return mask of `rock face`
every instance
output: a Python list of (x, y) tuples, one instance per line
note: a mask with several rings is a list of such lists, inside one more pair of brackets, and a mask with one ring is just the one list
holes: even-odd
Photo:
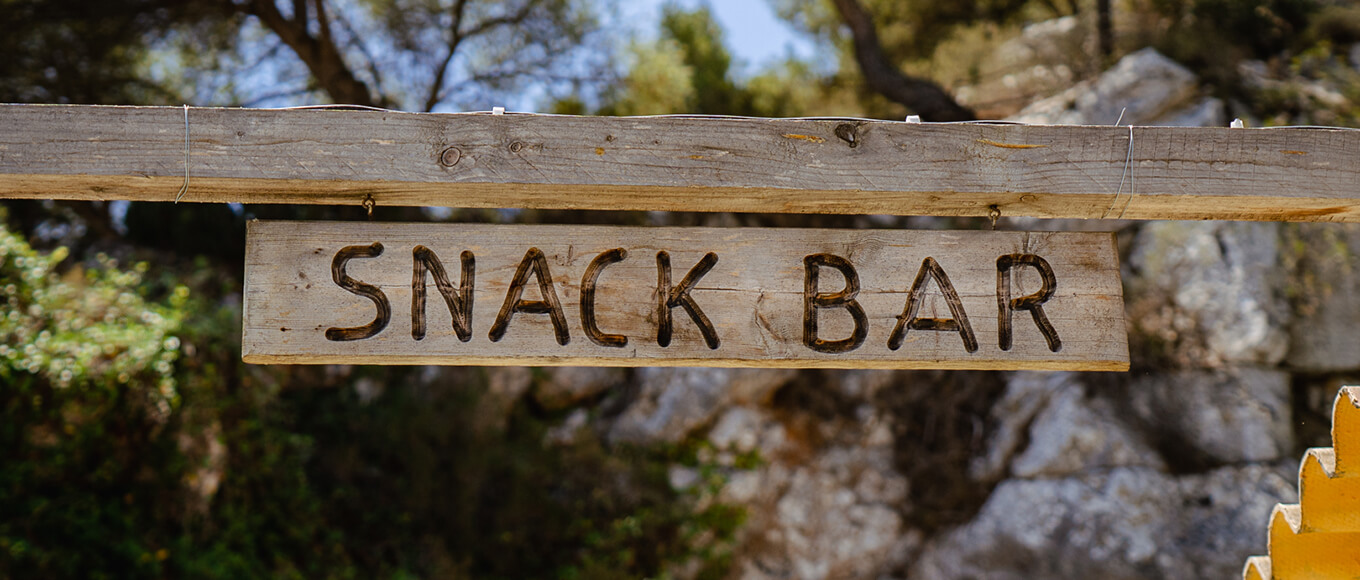
[(1097, 78), (1080, 83), (1059, 94), (1031, 104), (1009, 119), (1014, 121), (1039, 124), (1110, 125), (1226, 125), (1222, 101), (1200, 97), (1196, 77), (1187, 69), (1150, 48), (1145, 48), (1124, 57), (1112, 68)]
[(695, 429), (709, 422), (719, 412), (735, 404), (766, 402), (778, 387), (788, 382), (796, 373), (792, 370), (736, 369), (716, 368), (638, 368), (636, 378), (641, 390), (635, 399), (613, 423), (609, 431), (609, 439), (614, 442), (643, 443), (678, 442)]
[(1028, 102), (1064, 89), (1072, 84), (1086, 60), (1082, 46), (1087, 40), (1087, 30), (1074, 15), (1027, 25), (1019, 36), (1000, 45), (986, 61), (978, 72), (981, 81), (974, 85), (958, 88), (954, 97), (962, 104), (974, 109), (981, 118), (995, 118), (1013, 115)]
[[(767, 463), (752, 471), (735, 470), (717, 498), (721, 501), (747, 506), (751, 519), (736, 567), (743, 579), (804, 579), (873, 577), (891, 568), (903, 565), (920, 542), (920, 534), (907, 529), (899, 509), (908, 491), (908, 480), (894, 469), (891, 421), (865, 406), (857, 421), (810, 422), (808, 417), (784, 419), (792, 422), (789, 426), (764, 411), (736, 407), (721, 416), (707, 438), (721, 453), (758, 451)], [(810, 426), (817, 433), (797, 433)]]
[(1229, 363), (1280, 364), (1288, 350), (1290, 310), (1281, 288), (1282, 278), (1279, 243), (1281, 224), (1269, 223), (1217, 222), (1152, 222), (1139, 230), (1129, 262), (1132, 276), (1127, 281), (1126, 309), (1136, 331), (1146, 336), (1147, 345), (1160, 350), (1150, 355), (1184, 366), (1214, 367)]
[[(1058, 223), (1058, 227), (1119, 227), (1123, 251), (1126, 307), (1135, 372), (1126, 374), (1016, 372), (984, 375), (976, 391), (941, 376), (911, 375), (933, 383), (925, 386), (897, 372), (700, 369), (554, 370), (536, 382), (531, 396), (549, 410), (600, 403), (601, 412), (573, 411), (546, 439), (549, 444), (565, 442), (582, 429), (593, 428), (615, 444), (673, 443), (699, 437), (711, 445), (713, 466), (729, 478), (716, 494), (703, 500), (743, 506), (748, 515), (733, 556), (733, 577), (756, 580), (830, 578), (1148, 578), (1227, 577), (1239, 573), (1244, 557), (1265, 549), (1265, 525), (1273, 504), (1294, 500), (1294, 478), (1307, 416), (1293, 409), (1303, 383), (1329, 385), (1360, 370), (1360, 233), (1358, 225), (1215, 222), (1108, 222)], [(1150, 49), (1129, 54), (1108, 72), (1025, 109), (1015, 120), (1040, 123), (1113, 124), (1161, 124), (1226, 126), (1224, 103), (1206, 97), (1191, 72)], [(1015, 63), (1049, 61), (1050, 67), (1015, 81), (1019, 87), (1059, 74), (1061, 61), (1044, 56), (1044, 50), (1083, 39), (1074, 19), (1037, 25), (1016, 42)], [(708, 472), (676, 464), (669, 479), (676, 489), (699, 490)], [(493, 392), (523, 393), (530, 378), (503, 373)], [(951, 519), (924, 517), (955, 485), (969, 490), (948, 497)], [(681, 564), (672, 573), (690, 578), (698, 567)], [(936, 421), (953, 421), (947, 431), (929, 427)]]
[(1010, 579), (1049, 578), (1095, 578), (1128, 579), (1229, 577), (1240, 573), (1242, 556), (1263, 543), (1264, 523), (1275, 503), (1293, 495), (1293, 482), (1266, 466), (1226, 467), (1203, 475), (1176, 477), (1145, 468), (1122, 467), (1058, 479), (1010, 479), (997, 487), (975, 520), (929, 544), (911, 570), (910, 579), (981, 578)]
[(1287, 226), (1287, 238), (1291, 243), (1288, 251), (1299, 263), (1298, 272), (1291, 278), (1286, 290), (1299, 317), (1298, 322), (1292, 326), (1291, 345), (1287, 362), (1290, 367), (1313, 372), (1353, 371), (1360, 368), (1360, 224), (1299, 224)]
[(1151, 436), (1173, 446), (1185, 467), (1201, 468), (1207, 465), (1273, 461), (1295, 456), (1291, 417), (1289, 375), (1279, 370), (1239, 367), (1225, 371), (1185, 371), (1155, 374), (1135, 379), (1129, 387), (1129, 410), (1140, 419)]

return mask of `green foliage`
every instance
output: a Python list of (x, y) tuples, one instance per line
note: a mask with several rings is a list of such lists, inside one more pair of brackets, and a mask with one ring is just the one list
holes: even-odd
[(72, 267), (60, 276), (56, 268), (67, 258), (64, 248), (45, 255), (31, 249), (22, 237), (0, 227), (0, 281), (6, 313), (0, 320), (0, 577), (117, 577), (133, 574), (156, 574), (161, 567), (165, 538), (139, 529), (163, 506), (155, 499), (175, 481), (158, 468), (161, 461), (173, 463), (171, 447), (148, 442), (165, 426), (179, 396), (172, 368), (181, 344), (174, 334), (181, 323), (187, 292), (183, 287), (169, 289), (162, 301), (147, 301), (143, 276), (148, 266), (139, 264), (129, 271), (118, 270), (115, 260), (99, 255), (96, 268)]
[(6, 23), (5, 34), (0, 35), (0, 49), (6, 57), (0, 60), (0, 102), (79, 103), (104, 104), (168, 104), (181, 102), (174, 88), (150, 79), (144, 67), (145, 61), (156, 42), (165, 37), (177, 23), (192, 27), (214, 20), (231, 11), (230, 5), (213, 2), (162, 2), (158, 0), (7, 0), (0, 3), (0, 22)]
[(0, 318), (0, 522), (0, 578), (634, 578), (661, 576), (669, 566), (697, 559), (703, 569), (719, 575), (730, 565), (731, 541), (745, 513), (712, 501), (723, 475), (707, 466), (704, 486), (680, 493), (670, 489), (666, 470), (678, 457), (672, 448), (607, 447), (590, 431), (582, 431), (566, 446), (544, 442), (557, 418), (512, 400), (504, 423), (486, 420), (507, 405), (488, 395), (485, 370), (452, 369), (431, 380), (408, 368), (247, 367), (239, 362), (239, 281), (204, 257), (155, 271), (142, 263), (123, 271), (107, 256), (61, 270), (67, 252), (37, 253), (18, 235), (0, 230), (0, 282), (8, 314)]

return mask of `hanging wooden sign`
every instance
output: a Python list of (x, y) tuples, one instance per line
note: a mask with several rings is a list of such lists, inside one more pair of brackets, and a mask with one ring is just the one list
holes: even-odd
[(245, 278), (243, 359), (251, 363), (422, 364), (1128, 370), (1128, 357), (1119, 266), (1112, 233), (786, 229), (302, 222), (253, 222), (249, 225)]

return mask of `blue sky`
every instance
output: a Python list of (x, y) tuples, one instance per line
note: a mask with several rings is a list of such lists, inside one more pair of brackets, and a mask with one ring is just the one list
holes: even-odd
[[(679, 5), (689, 9), (706, 4), (713, 10), (725, 32), (725, 40), (735, 56), (743, 62), (746, 72), (750, 72), (762, 65), (782, 59), (789, 51), (802, 58), (809, 59), (814, 53), (814, 44), (778, 18), (767, 0), (671, 0)], [(646, 38), (654, 38), (662, 6), (668, 0), (625, 0), (619, 4), (625, 21), (637, 23), (638, 31)]]

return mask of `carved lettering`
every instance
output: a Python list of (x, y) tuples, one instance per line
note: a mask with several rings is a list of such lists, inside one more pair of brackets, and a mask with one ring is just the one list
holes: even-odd
[(690, 294), (699, 279), (711, 270), (718, 260), (717, 255), (711, 252), (704, 255), (700, 260), (687, 274), (677, 286), (671, 287), (671, 269), (669, 253), (660, 250), (657, 255), (658, 277), (657, 297), (658, 303), (657, 315), (658, 321), (657, 344), (663, 347), (669, 346), (672, 334), (672, 323), (671, 310), (678, 306), (683, 307), (698, 327), (709, 349), (718, 349), (720, 342), (716, 330), (697, 303)]
[[(840, 353), (852, 351), (862, 345), (867, 336), (867, 315), (856, 299), (860, 286), (858, 274), (850, 262), (839, 256), (824, 253), (805, 256), (804, 325), (803, 344), (816, 351), (827, 353)], [(850, 337), (838, 340), (823, 340), (818, 335), (818, 309), (843, 308), (851, 315), (854, 326)], [(836, 268), (846, 280), (843, 290), (831, 293), (819, 292), (820, 267)]]
[[(489, 337), (492, 342), (497, 342), (502, 339), (515, 312), (542, 314), (549, 314), (553, 326), (556, 339), (559, 344), (565, 346), (570, 340), (566, 319), (554, 288), (553, 281), (545, 256), (538, 248), (532, 247), (526, 253), (519, 265), (510, 284), (506, 299), (489, 332)], [(537, 279), (542, 300), (531, 301), (522, 299), (523, 290), (531, 271)]]
[(376, 286), (351, 278), (346, 271), (347, 263), (353, 258), (375, 258), (381, 255), (384, 249), (381, 243), (376, 242), (366, 246), (359, 245), (347, 246), (338, 251), (334, 257), (331, 266), (332, 277), (336, 285), (354, 294), (367, 298), (373, 302), (377, 310), (375, 318), (371, 323), (357, 327), (329, 327), (324, 334), (327, 339), (333, 341), (349, 341), (366, 339), (378, 334), (388, 325), (391, 315), (391, 306), (384, 292)]
[(609, 347), (623, 347), (627, 345), (628, 340), (626, 336), (618, 334), (606, 334), (599, 329), (595, 314), (595, 296), (598, 279), (605, 267), (609, 265), (626, 259), (627, 251), (622, 248), (615, 248), (602, 253), (590, 262), (586, 270), (581, 283), (581, 316), (583, 329), (587, 337), (597, 345)]
[[(978, 343), (960, 299), (948, 276), (936, 260), (931, 257), (926, 257), (912, 285), (904, 311), (897, 318), (897, 322), (888, 340), (889, 350), (896, 350), (901, 348), (908, 330), (959, 332), (966, 352), (971, 353), (978, 351)], [(943, 295), (953, 319), (922, 318), (917, 315), (923, 301), (928, 278), (933, 279)]]
[(426, 299), (426, 272), (433, 276), (437, 288), (449, 309), (452, 319), (452, 327), (461, 342), (469, 342), (472, 335), (472, 320), (475, 274), (475, 258), (471, 251), (463, 251), (460, 256), (461, 262), (461, 275), (459, 287), (456, 291), (449, 279), (441, 261), (433, 251), (422, 245), (417, 245), (413, 250), (412, 309), (412, 337), (416, 340), (422, 340), (426, 333), (425, 309)]
[[(998, 332), (1000, 349), (1007, 352), (1011, 349), (1013, 336), (1012, 315), (1015, 310), (1028, 310), (1045, 339), (1051, 352), (1060, 352), (1062, 345), (1061, 341), (1055, 329), (1044, 312), (1042, 305), (1050, 299), (1056, 290), (1056, 278), (1051, 267), (1046, 260), (1036, 254), (1011, 254), (1000, 256), (997, 260), (997, 294), (999, 311)], [(1028, 295), (1011, 299), (1011, 270), (1017, 266), (1029, 266), (1037, 269), (1042, 281), (1039, 291)]]

